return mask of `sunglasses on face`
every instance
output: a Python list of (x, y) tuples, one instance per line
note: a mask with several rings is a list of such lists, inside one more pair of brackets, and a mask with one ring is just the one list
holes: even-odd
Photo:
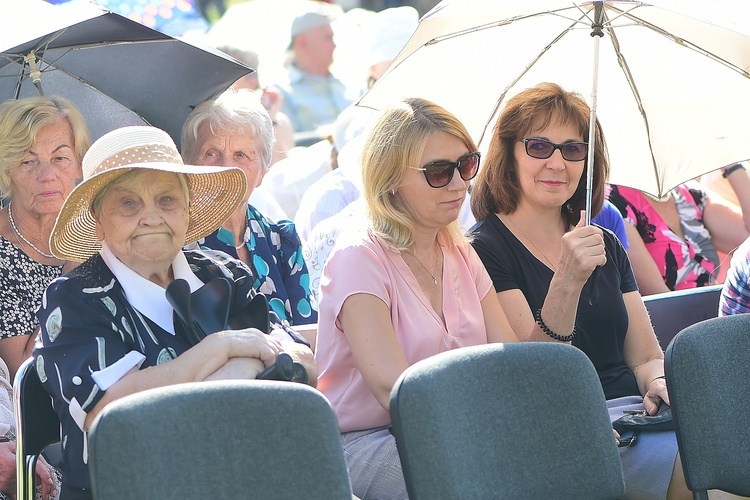
[(474, 178), (478, 171), (480, 156), (480, 152), (473, 152), (465, 155), (460, 158), (455, 162), (444, 160), (440, 160), (429, 163), (420, 168), (412, 167), (423, 172), (428, 184), (433, 188), (441, 188), (449, 184), (452, 180), (455, 171), (458, 170), (461, 180), (468, 181)]
[(538, 159), (547, 159), (551, 157), (555, 150), (559, 149), (564, 160), (571, 161), (580, 161), (584, 160), (588, 152), (588, 144), (585, 142), (569, 142), (561, 144), (556, 144), (544, 139), (532, 138), (525, 138), (520, 140), (525, 146), (525, 151), (528, 156)]

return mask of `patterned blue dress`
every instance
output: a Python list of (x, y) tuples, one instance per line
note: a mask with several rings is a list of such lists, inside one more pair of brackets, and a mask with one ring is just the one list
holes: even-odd
[[(286, 320), (292, 325), (298, 325), (318, 323), (317, 311), (313, 309), (311, 300), (310, 278), (303, 254), (302, 243), (291, 220), (282, 220), (275, 223), (269, 220), (253, 207), (248, 204), (247, 217), (247, 227), (244, 237), (248, 251), (253, 258), (250, 266), (255, 276), (254, 288), (268, 298), (269, 304), (281, 320)], [(238, 258), (233, 233), (223, 228), (219, 229), (197, 243), (201, 248), (218, 250)]]

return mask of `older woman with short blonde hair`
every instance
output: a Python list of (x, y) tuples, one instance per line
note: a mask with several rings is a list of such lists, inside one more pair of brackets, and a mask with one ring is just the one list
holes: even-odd
[(38, 324), (34, 312), (41, 302), (42, 294), (46, 286), (62, 273), (65, 264), (68, 270), (73, 266), (51, 254), (48, 242), (55, 220), (64, 201), (81, 175), (81, 161), (90, 144), (88, 129), (84, 118), (71, 102), (61, 97), (30, 97), (17, 100), (9, 100), (0, 105), (0, 193), (5, 200), (10, 200), (0, 212), (0, 256), (4, 261), (0, 275), (0, 354), (9, 367), (11, 380), (23, 360), (30, 356)]

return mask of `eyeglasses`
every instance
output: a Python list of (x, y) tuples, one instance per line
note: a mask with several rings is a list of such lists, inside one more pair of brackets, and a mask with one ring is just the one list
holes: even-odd
[(452, 180), (455, 170), (457, 169), (462, 180), (468, 181), (474, 178), (477, 174), (480, 160), (480, 152), (472, 152), (461, 157), (455, 163), (447, 160), (440, 160), (429, 163), (420, 168), (412, 167), (423, 172), (428, 184), (433, 188), (441, 188), (449, 184)]
[(588, 144), (585, 142), (569, 142), (561, 144), (556, 144), (544, 139), (532, 138), (526, 138), (519, 140), (525, 144), (525, 150), (527, 155), (533, 158), (540, 159), (545, 159), (550, 158), (556, 149), (559, 149), (563, 158), (568, 161), (581, 161), (586, 158), (588, 151)]

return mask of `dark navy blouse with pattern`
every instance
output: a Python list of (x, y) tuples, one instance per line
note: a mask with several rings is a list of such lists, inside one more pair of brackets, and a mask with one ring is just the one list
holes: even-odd
[[(37, 371), (46, 390), (52, 394), (54, 405), (62, 423), (63, 443), (62, 471), (64, 484), (69, 487), (89, 488), (87, 445), (86, 436), (82, 429), (86, 415), (105, 393), (94, 380), (95, 374), (114, 364), (133, 350), (146, 356), (140, 369), (165, 363), (175, 358), (192, 346), (179, 329), (179, 322), (174, 321), (178, 332), (174, 335), (164, 330), (129, 304), (123, 288), (100, 256), (96, 254), (71, 272), (53, 281), (46, 291), (37, 314), (41, 325), (41, 334), (34, 349)], [(228, 277), (233, 284), (230, 317), (242, 310), (255, 293), (251, 271), (242, 263), (221, 252), (196, 250), (184, 252), (191, 269), (204, 283), (221, 276)]]

